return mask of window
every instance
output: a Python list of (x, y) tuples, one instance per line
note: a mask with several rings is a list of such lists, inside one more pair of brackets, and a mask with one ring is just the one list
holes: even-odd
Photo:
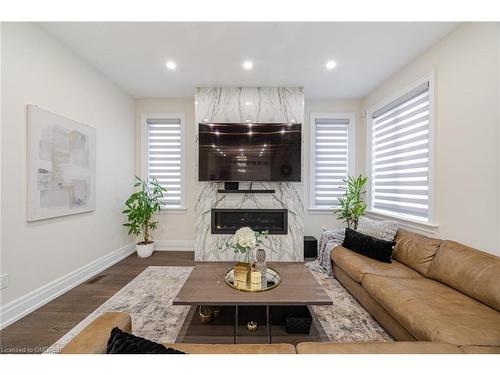
[(428, 223), (431, 221), (430, 202), (430, 123), (431, 119), (430, 100), (430, 85), (427, 81), (398, 99), (372, 113), (371, 144), (371, 183), (370, 202), (372, 211), (396, 217)]
[(312, 114), (310, 123), (311, 125), (310, 184), (310, 206), (312, 210), (316, 209), (320, 210), (325, 209), (329, 210), (338, 206), (338, 197), (344, 193), (343, 186), (343, 180), (347, 178), (348, 174), (352, 174), (354, 170), (354, 144), (355, 139), (354, 132), (354, 114), (329, 113), (331, 114)]
[(161, 185), (167, 189), (164, 198), (161, 203), (163, 208), (181, 209), (185, 208), (184, 179), (184, 115), (179, 114), (175, 115), (164, 115), (144, 116), (143, 121), (143, 177), (149, 180), (156, 178)]

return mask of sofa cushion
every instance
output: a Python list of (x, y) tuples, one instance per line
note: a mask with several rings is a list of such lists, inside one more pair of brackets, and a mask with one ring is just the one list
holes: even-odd
[(446, 343), (418, 342), (374, 342), (352, 343), (327, 343), (305, 342), (297, 344), (297, 353), (300, 354), (460, 354), (461, 352), (457, 346)]
[(378, 261), (356, 253), (339, 245), (333, 249), (331, 253), (331, 257), (334, 262), (338, 266), (353, 279), (360, 284), (364, 274), (377, 274), (395, 277), (410, 278), (422, 278), (422, 275), (406, 266), (396, 261), (390, 263), (383, 263)]
[(462, 292), (475, 299), (484, 303), (500, 312), (500, 258), (452, 241), (444, 241), (436, 255), (429, 270), (429, 277)]
[(362, 216), (359, 220), (358, 225), (356, 230), (366, 235), (374, 237), (382, 240), (389, 241), (394, 241), (394, 239), (398, 229), (398, 225), (392, 221), (386, 221), (372, 220)]
[(446, 342), (458, 345), (479, 345), (500, 346), (500, 313), (489, 307), (455, 290), (433, 280), (422, 278), (407, 279), (399, 278), (400, 279), (376, 275), (364, 275), (362, 285), (369, 294), (380, 304), (385, 308), (387, 312), (397, 320), (420, 341), (431, 341)]
[(297, 354), (294, 345), (288, 344), (203, 344), (181, 343), (169, 343), (164, 345), (167, 347), (171, 348), (191, 354)]
[(394, 240), (395, 240), (396, 244), (393, 254), (393, 258), (424, 275), (427, 276), (428, 270), (437, 251), (442, 242), (441, 240), (431, 238), (412, 232), (400, 229), (399, 229)]

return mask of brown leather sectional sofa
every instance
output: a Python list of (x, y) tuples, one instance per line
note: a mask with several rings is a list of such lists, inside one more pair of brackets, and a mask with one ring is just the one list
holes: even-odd
[(442, 342), (463, 346), (500, 347), (500, 258), (471, 248), (453, 241), (443, 241), (426, 237), (409, 231), (399, 230), (395, 239), (396, 243), (392, 264), (382, 263), (353, 252), (340, 246), (333, 249), (331, 255), (335, 277), (396, 340)]
[[(331, 257), (335, 276), (339, 281), (397, 341), (389, 343), (301, 343), (295, 346), (288, 344), (243, 344), (235, 345), (168, 343), (164, 345), (192, 354), (324, 354), (373, 353), (396, 354), (401, 353), (420, 354), (437, 353), (444, 354), (459, 353), (500, 354), (500, 258), (471, 248), (455, 242), (432, 239), (409, 231), (399, 230), (396, 237), (396, 244), (391, 265), (376, 261), (339, 246), (332, 250)], [(126, 313), (106, 313), (95, 320), (62, 349), (62, 353), (105, 353), (107, 340), (112, 328), (116, 326), (129, 333), (132, 329), (130, 316)]]
[[(379, 354), (429, 354), (500, 353), (500, 347), (483, 347), (459, 346), (446, 343), (428, 342), (414, 342), (366, 343), (324, 343), (310, 342), (300, 343), (296, 346), (289, 344), (202, 344), (176, 343), (166, 343), (165, 346), (192, 354)], [(106, 345), (112, 327), (118, 327), (124, 331), (131, 332), (132, 326), (130, 315), (123, 312), (109, 312), (103, 314), (92, 322), (77, 335), (62, 349), (61, 354), (102, 354), (106, 352)]]

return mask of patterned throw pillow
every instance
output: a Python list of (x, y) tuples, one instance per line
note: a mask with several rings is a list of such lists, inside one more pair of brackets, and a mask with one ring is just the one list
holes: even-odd
[(363, 217), (361, 217), (358, 223), (357, 231), (366, 235), (370, 236), (386, 241), (393, 241), (396, 235), (398, 229), (398, 225), (392, 221), (377, 221), (373, 220)]

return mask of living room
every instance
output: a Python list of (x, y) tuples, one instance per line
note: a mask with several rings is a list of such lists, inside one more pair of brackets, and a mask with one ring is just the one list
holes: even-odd
[(228, 22), (185, 22), (106, 19), (95, 22), (74, 22), (60, 15), (58, 23), (41, 16), (38, 22), (1, 21), (1, 270), (0, 345), (2, 354), (188, 353), (193, 354), (457, 354), (489, 354), (498, 365), (500, 335), (500, 26), (490, 18), (486, 20), (424, 22), (410, 21), (403, 15), (398, 19), (315, 22)]

